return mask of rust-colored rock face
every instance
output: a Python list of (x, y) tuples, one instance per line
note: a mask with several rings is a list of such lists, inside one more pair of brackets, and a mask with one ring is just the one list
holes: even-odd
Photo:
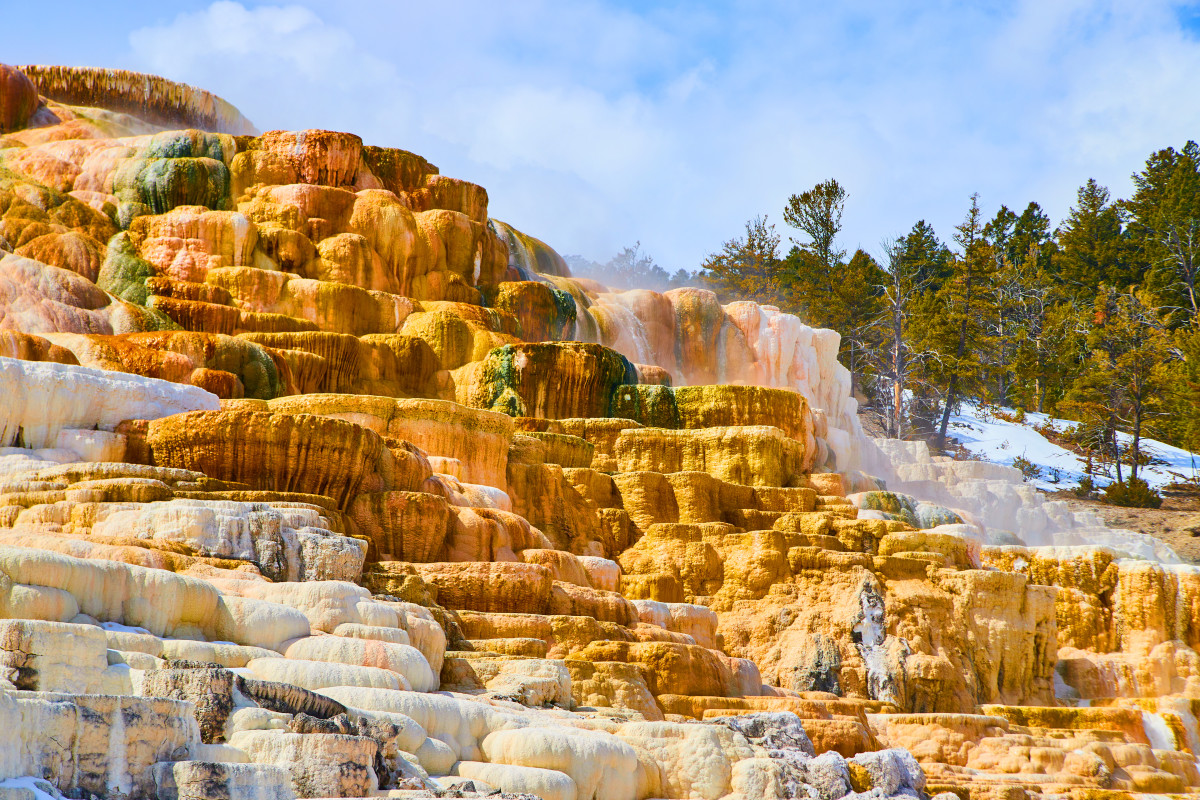
[(147, 430), (146, 442), (154, 465), (194, 471), (256, 489), (330, 496), (344, 508), (360, 493), (391, 489), (393, 459), (380, 437), (368, 429), (344, 421), (309, 415), (279, 415), (250, 411), (200, 412), (153, 421)]
[(502, 792), (557, 800), (925, 798), (1096, 800), (1200, 793), (1200, 573), (1138, 535), (1107, 530), (1043, 500), (997, 464), (935, 460), (916, 442), (875, 442), (862, 434), (836, 331), (815, 330), (780, 310), (692, 289), (617, 292), (574, 277), (550, 245), (488, 216), (488, 193), (413, 154), (329, 130), (254, 132), (235, 108), (200, 90), (129, 72), (58, 67), (2, 68), (0, 76), (0, 780), (8, 793), (245, 800)]
[(38, 105), (38, 93), (36, 88), (23, 71), (11, 66), (0, 64), (0, 133), (5, 133), (23, 128)]

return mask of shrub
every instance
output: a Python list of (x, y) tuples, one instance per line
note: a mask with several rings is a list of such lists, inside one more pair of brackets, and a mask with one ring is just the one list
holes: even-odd
[(1078, 487), (1073, 491), (1077, 496), (1084, 499), (1093, 499), (1096, 495), (1096, 489), (1094, 481), (1090, 475), (1085, 475), (1078, 481)]
[(1104, 501), (1109, 504), (1124, 507), (1149, 508), (1160, 508), (1163, 501), (1158, 492), (1150, 488), (1147, 482), (1139, 478), (1131, 478), (1124, 482), (1115, 482), (1104, 488)]
[(1041, 477), (1042, 473), (1042, 468), (1028, 459), (1023, 455), (1015, 457), (1011, 465), (1019, 470), (1026, 480), (1035, 480)]

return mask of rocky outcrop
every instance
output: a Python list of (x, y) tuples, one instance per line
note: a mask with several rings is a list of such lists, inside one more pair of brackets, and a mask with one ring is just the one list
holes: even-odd
[(499, 411), (512, 415), (555, 419), (573, 417), (601, 417), (610, 415), (613, 393), (619, 385), (637, 383), (636, 372), (629, 361), (616, 352), (597, 345), (574, 343), (507, 345), (490, 352), (485, 359), (470, 366), (455, 381), (463, 387), (458, 399), (465, 404)]
[(156, 76), (122, 70), (38, 65), (27, 65), (19, 68), (36, 86), (38, 93), (61, 103), (104, 108), (119, 112), (132, 114), (158, 124), (174, 126), (196, 126), (203, 129), (240, 135), (255, 134), (254, 127), (232, 105), (205, 91)]
[(256, 489), (306, 493), (331, 497), (344, 508), (359, 493), (392, 488), (394, 458), (376, 433), (355, 424), (320, 416), (275, 414), (250, 411), (198, 411), (151, 422), (144, 439), (154, 465), (197, 471), (222, 480), (234, 481)]
[(156, 763), (183, 760), (199, 741), (196, 723), (186, 704), (175, 700), (126, 696), (22, 691), (0, 693), (0, 717), (7, 735), (18, 734), (22, 747), (6, 748), (2, 774), (8, 777), (36, 775), (52, 784), (59, 792), (111, 796), (117, 794), (138, 800), (151, 800), (158, 796), (154, 770)]

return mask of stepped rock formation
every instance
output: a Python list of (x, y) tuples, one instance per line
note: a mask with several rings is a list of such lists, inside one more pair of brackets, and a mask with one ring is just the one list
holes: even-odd
[(236, 110), (206, 92), (136, 73), (59, 67), (0, 68), (0, 736), (0, 791), (6, 797), (218, 798), (532, 796), (553, 800), (841, 798), (1108, 798), (1200, 792), (1200, 573), (1161, 544), (1043, 501), (1006, 467), (933, 458), (917, 443), (874, 442), (862, 434), (834, 331), (816, 330), (770, 306), (725, 304), (703, 289), (615, 292), (575, 278), (551, 246), (489, 216), (485, 189), (444, 175), (422, 157), (328, 130), (256, 132)]

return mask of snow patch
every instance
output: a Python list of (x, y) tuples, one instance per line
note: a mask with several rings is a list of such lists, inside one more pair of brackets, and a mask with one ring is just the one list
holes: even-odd
[[(974, 403), (963, 402), (958, 412), (951, 417), (949, 432), (973, 455), (989, 462), (1011, 466), (1018, 457), (1023, 457), (1040, 468), (1041, 475), (1028, 483), (1046, 491), (1077, 488), (1086, 468), (1086, 459), (1071, 451), (1046, 439), (1035, 427), (1052, 426), (1056, 431), (1065, 432), (1075, 427), (1078, 423), (1027, 411), (1024, 423), (1009, 422)], [(1158, 463), (1140, 467), (1137, 474), (1155, 488), (1200, 476), (1200, 455), (1152, 439), (1142, 438), (1140, 444), (1142, 451)], [(1103, 486), (1116, 480), (1114, 473), (1108, 476), (1092, 475), (1096, 485)], [(1132, 436), (1122, 433), (1117, 436), (1123, 446), (1132, 444)], [(1055, 469), (1060, 477), (1057, 483), (1050, 479)], [(1013, 408), (1001, 408), (1007, 414), (1016, 414)]]
[(53, 785), (43, 779), (27, 776), (0, 780), (0, 790), (7, 789), (24, 789), (33, 793), (35, 800), (62, 800), (63, 796)]

